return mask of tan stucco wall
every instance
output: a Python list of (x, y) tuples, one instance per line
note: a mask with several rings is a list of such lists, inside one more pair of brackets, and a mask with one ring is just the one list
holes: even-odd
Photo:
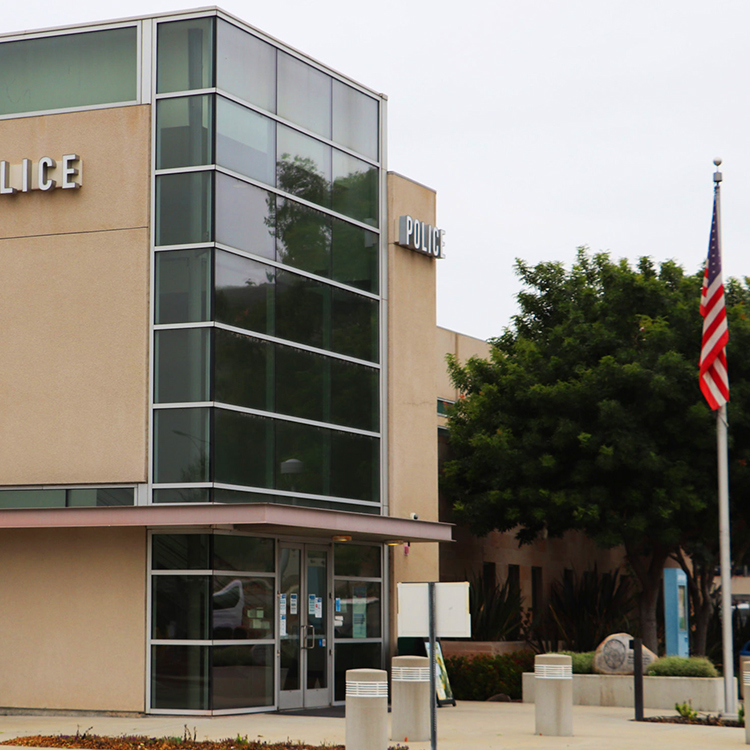
[(0, 600), (3, 609), (0, 618), (0, 707), (126, 711), (145, 710), (146, 529), (73, 529), (69, 530), (0, 530)]
[(147, 448), (149, 279), (150, 107), (139, 106), (0, 121), (0, 157), (14, 164), (48, 155), (58, 160), (64, 153), (78, 153), (82, 161), (82, 188), (0, 196), (0, 254), (3, 270), (3, 293), (0, 297), (0, 359), (0, 485), (79, 483), (138, 482), (146, 480)]
[[(389, 247), (388, 252), (388, 307), (389, 471), (389, 502), (391, 515), (409, 518), (411, 513), (417, 513), (422, 520), (438, 520), (437, 450), (435, 418), (436, 408), (436, 373), (434, 365), (436, 338), (436, 265), (439, 261), (394, 244), (398, 236), (398, 220), (402, 214), (436, 226), (436, 195), (432, 190), (393, 173), (388, 174)], [(406, 556), (401, 546), (392, 550), (392, 572), (396, 581), (429, 581), (438, 579), (438, 544), (414, 544)]]

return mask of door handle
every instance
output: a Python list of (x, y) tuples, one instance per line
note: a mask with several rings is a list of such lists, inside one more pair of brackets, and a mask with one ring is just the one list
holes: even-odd
[(314, 649), (315, 630), (314, 625), (310, 624), (311, 625), (301, 626), (301, 648), (308, 650)]

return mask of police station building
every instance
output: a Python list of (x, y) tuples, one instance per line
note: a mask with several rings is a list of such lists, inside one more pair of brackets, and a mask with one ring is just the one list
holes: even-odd
[(222, 713), (322, 706), (343, 701), (346, 669), (387, 666), (395, 639), (395, 582), (438, 579), (438, 542), (451, 540), (451, 527), (437, 521), (437, 448), (435, 436), (435, 265), (443, 250), (432, 190), (386, 170), (386, 98), (214, 8), (0, 37), (0, 256), (3, 271), (0, 340), (0, 709), (69, 709), (166, 713)]

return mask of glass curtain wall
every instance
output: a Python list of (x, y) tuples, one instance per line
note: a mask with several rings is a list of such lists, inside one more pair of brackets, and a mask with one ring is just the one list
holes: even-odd
[(150, 708), (157, 710), (216, 712), (272, 706), (275, 702), (275, 544), (273, 539), (217, 534), (153, 534), (152, 539), (151, 603), (151, 647)]
[(334, 701), (345, 701), (346, 671), (350, 669), (368, 668), (381, 669), (383, 650), (383, 619), (385, 612), (383, 601), (382, 560), (383, 546), (347, 544), (334, 544)]
[(155, 173), (155, 291), (153, 455), (153, 502), (274, 502), (380, 513), (380, 228), (379, 101), (217, 16), (158, 23)]

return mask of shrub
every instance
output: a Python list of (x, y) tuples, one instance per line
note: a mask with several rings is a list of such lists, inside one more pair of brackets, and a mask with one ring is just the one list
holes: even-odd
[(572, 670), (574, 674), (594, 674), (593, 665), (595, 651), (585, 652), (581, 652), (561, 651), (558, 653), (571, 656), (572, 662)]
[(508, 654), (498, 655), (481, 655), (473, 657), (460, 656), (448, 657), (445, 661), (454, 697), (459, 700), (484, 701), (496, 694), (505, 693), (513, 699), (520, 699), (522, 695), (522, 672), (534, 670), (534, 653), (529, 651), (519, 651)]
[(470, 580), (471, 639), (475, 641), (488, 641), (511, 640), (517, 638), (521, 623), (522, 599), (518, 586), (512, 585), (510, 579), (506, 579), (502, 587), (498, 587), (496, 581), (487, 579), (480, 573)]
[(597, 648), (607, 635), (616, 632), (628, 632), (632, 630), (628, 617), (635, 605), (630, 579), (618, 571), (599, 573), (596, 564), (592, 569), (585, 571), (580, 575), (576, 573), (552, 584), (549, 601), (549, 616), (557, 627), (559, 640), (565, 641), (568, 647), (578, 652), (583, 652)]
[(717, 677), (718, 673), (713, 664), (707, 659), (703, 657), (689, 657), (667, 656), (652, 663), (647, 669), (647, 676), (670, 676), (693, 677)]

